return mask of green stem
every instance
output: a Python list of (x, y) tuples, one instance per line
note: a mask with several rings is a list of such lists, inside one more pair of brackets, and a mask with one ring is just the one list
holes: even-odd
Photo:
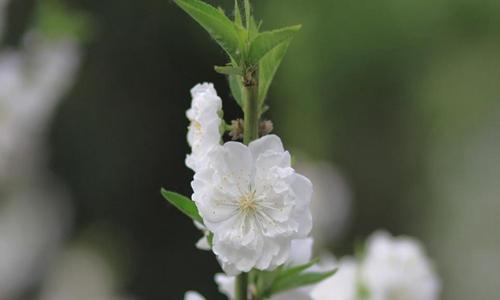
[(252, 79), (244, 85), (243, 95), (244, 99), (244, 137), (243, 139), (244, 143), (248, 145), (252, 141), (258, 139), (259, 132), (259, 119), (260, 111), (259, 113), (258, 92), (258, 80)]
[[(243, 137), (244, 143), (248, 145), (252, 141), (258, 139), (259, 135), (258, 131), (259, 127), (260, 110), (258, 98), (258, 74), (257, 70), (247, 72), (245, 75), (243, 80), (244, 114), (244, 120)], [(236, 284), (235, 288), (236, 300), (248, 300), (248, 273), (241, 273), (236, 279)]]
[(235, 300), (247, 300), (248, 294), (248, 273), (242, 273), (237, 276), (236, 280), (235, 289)]

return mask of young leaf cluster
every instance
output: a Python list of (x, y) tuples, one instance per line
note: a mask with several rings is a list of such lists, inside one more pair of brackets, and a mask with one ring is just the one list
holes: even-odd
[(274, 271), (269, 272), (267, 271), (259, 271), (255, 270), (251, 276), (250, 280), (254, 282), (256, 292), (255, 299), (268, 299), (274, 295), (290, 290), (317, 283), (335, 274), (337, 269), (324, 272), (308, 272), (306, 271), (319, 262), (318, 258), (308, 262), (308, 263), (287, 268), (285, 267), (281, 267)]
[(230, 61), (224, 66), (215, 67), (216, 71), (228, 76), (230, 88), (234, 98), (240, 106), (244, 107), (244, 99), (242, 91), (245, 86), (258, 84), (258, 100), (261, 114), (269, 88), (278, 68), (282, 61), (292, 39), (300, 29), (300, 25), (286, 27), (270, 31), (260, 31), (262, 22), (257, 23), (252, 15), (249, 0), (244, 0), (244, 20), (237, 0), (235, 0), (234, 16), (232, 20), (220, 9), (214, 7), (200, 0), (175, 0), (176, 4), (180, 7), (202, 26), (227, 54)]

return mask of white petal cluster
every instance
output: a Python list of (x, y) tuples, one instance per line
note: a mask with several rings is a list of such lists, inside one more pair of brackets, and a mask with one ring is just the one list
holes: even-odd
[(220, 127), (222, 121), (219, 115), (222, 109), (222, 101), (211, 83), (204, 83), (194, 86), (191, 91), (192, 99), (191, 107), (187, 110), (186, 115), (190, 122), (188, 129), (187, 140), (193, 152), (186, 157), (185, 164), (195, 172), (202, 167), (206, 160), (206, 154), (214, 148), (220, 145), (221, 138)]
[(419, 242), (407, 237), (393, 237), (385, 232), (376, 232), (370, 238), (367, 245), (366, 255), (362, 262), (357, 262), (350, 258), (342, 260), (339, 266), (339, 272), (333, 276), (318, 284), (311, 293), (312, 300), (355, 300), (359, 298), (359, 287), (365, 288), (368, 296), (366, 300), (439, 300), (440, 282), (435, 273)]
[[(293, 240), (291, 244), (290, 256), (285, 265), (293, 266), (303, 264), (309, 262), (312, 256), (312, 250), (313, 242), (312, 238), (307, 238), (305, 239), (301, 239)], [(229, 300), (234, 300), (235, 296), (234, 292), (235, 288), (235, 276), (228, 276), (224, 274), (216, 274), (215, 280), (219, 287), (219, 291), (223, 294), (228, 297)], [(287, 300), (291, 299), (296, 300), (310, 300), (309, 292), (309, 288), (301, 288), (288, 291), (272, 296), (271, 300)], [(204, 298), (199, 294), (195, 292), (187, 292), (185, 296), (185, 300), (203, 300)]]
[(196, 204), (203, 218), (205, 226), (214, 234), (213, 243), (213, 250), (226, 273), (231, 276), (242, 272), (247, 272), (254, 268), (262, 270), (271, 270), (284, 263), (288, 260), (292, 240), (306, 238), (312, 228), (312, 220), (309, 206), (312, 193), (312, 184), (307, 178), (296, 173), (291, 166), (290, 155), (284, 149), (280, 138), (274, 135), (267, 135), (247, 145), (235, 142), (229, 142), (210, 151), (206, 157), (205, 165), (196, 171), (192, 185), (194, 193), (192, 197)]
[(369, 239), (365, 261), (363, 262), (362, 280), (370, 292), (371, 300), (435, 300), (439, 298), (440, 283), (420, 243), (414, 239), (407, 237), (401, 237), (395, 238), (384, 232), (377, 232)]

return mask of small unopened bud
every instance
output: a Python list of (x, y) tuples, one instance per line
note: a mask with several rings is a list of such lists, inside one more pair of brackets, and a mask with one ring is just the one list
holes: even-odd
[(261, 121), (259, 125), (259, 136), (263, 136), (271, 133), (273, 130), (274, 129), (272, 121), (268, 120), (263, 120), (265, 121)]
[[(243, 139), (244, 131), (244, 120), (242, 119), (231, 120), (231, 129), (228, 134), (230, 134), (229, 135), (233, 141)], [(273, 130), (273, 125), (272, 121), (268, 120), (265, 120), (260, 122), (259, 127), (259, 137), (270, 134)]]
[(244, 127), (244, 123), (243, 119), (237, 119), (231, 121), (231, 129), (229, 133), (229, 135), (233, 141), (242, 139), (243, 137)]

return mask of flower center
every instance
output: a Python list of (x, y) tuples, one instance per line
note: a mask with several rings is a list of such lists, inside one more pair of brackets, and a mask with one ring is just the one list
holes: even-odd
[(257, 204), (255, 200), (255, 192), (251, 192), (246, 194), (239, 199), (239, 207), (240, 211), (246, 214), (254, 213), (257, 208)]
[(191, 125), (198, 134), (200, 134), (202, 130), (202, 125), (197, 121), (193, 120), (191, 123)]

